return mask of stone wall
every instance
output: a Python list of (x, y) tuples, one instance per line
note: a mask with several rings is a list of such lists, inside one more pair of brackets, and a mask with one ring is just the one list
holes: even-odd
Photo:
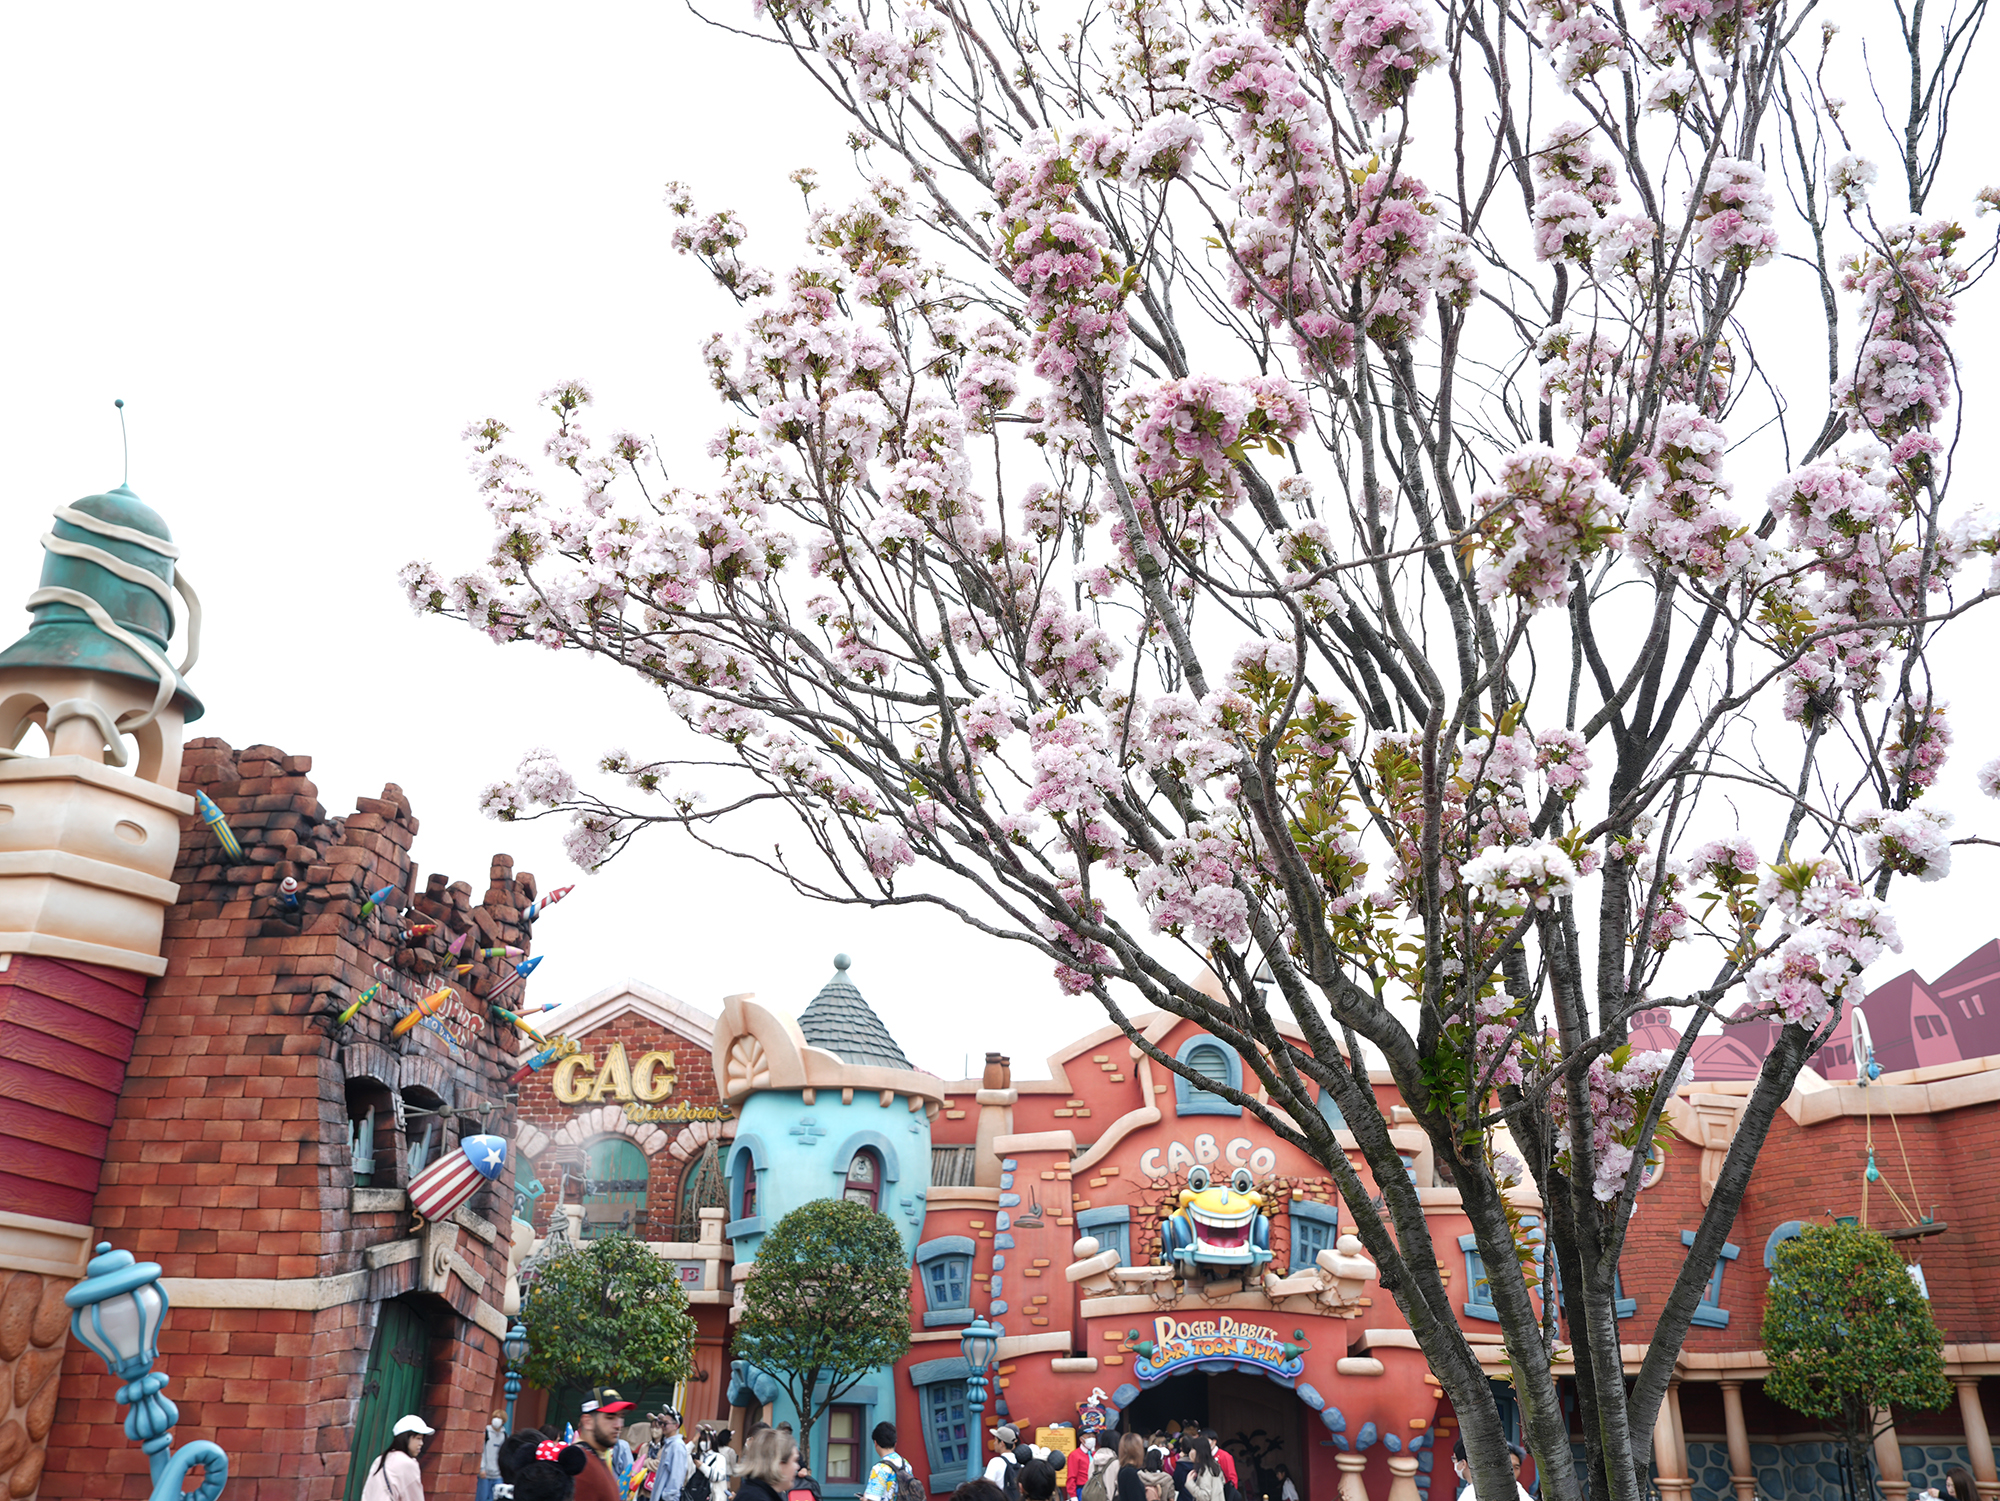
[[(310, 758), (198, 738), (185, 751), (181, 788), (206, 791), (225, 812), (247, 858), (229, 865), (207, 827), (187, 819), (164, 949), (168, 972), (150, 983), (91, 1221), (102, 1238), (162, 1267), (173, 1304), (161, 1342), (161, 1366), (181, 1415), (177, 1438), (211, 1437), (229, 1452), (231, 1501), (330, 1501), (343, 1494), (364, 1369), (384, 1302), (405, 1298), (434, 1328), (420, 1410), (438, 1430), (423, 1459), (428, 1496), (473, 1497), (479, 1434), (498, 1391), (513, 1165), (447, 1223), (415, 1229), (403, 1197), (407, 1142), (437, 1108), (438, 1153), (480, 1129), (511, 1139), (515, 1126), (505, 1080), (517, 1042), (478, 999), (506, 970), (487, 963), (454, 980), (448, 942), (462, 934), (467, 948), (529, 942), (520, 918), (536, 887), (498, 856), (482, 898), (436, 874), (422, 883), (410, 856), (418, 822), (393, 784), (343, 818), (328, 816), (309, 777)], [(69, 1349), (41, 1493), (46, 1497), (146, 1496), (144, 1456), (123, 1436), (113, 1383), (93, 1355)], [(451, 979), (486, 1029), (458, 1049), (422, 1025), (398, 1040), (390, 1028), (416, 997)], [(378, 1107), (374, 1185), (357, 1192), (350, 1156), (351, 1111)], [(384, 991), (345, 1028), (331, 1014), (380, 980)], [(367, 892), (395, 888), (381, 910), (361, 916)], [(279, 897), (286, 876), (301, 883), (296, 907)], [(436, 933), (412, 938), (406, 922), (435, 922)], [(0, 1355), (5, 1353), (6, 1302), (0, 1297)]]

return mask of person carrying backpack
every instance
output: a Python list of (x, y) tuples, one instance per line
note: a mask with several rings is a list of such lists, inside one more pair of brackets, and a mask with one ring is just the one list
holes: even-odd
[(1116, 1451), (1109, 1447), (1096, 1449), (1091, 1456), (1088, 1478), (1077, 1493), (1081, 1501), (1113, 1501), (1111, 1485), (1111, 1473), (1117, 1462)]
[(1019, 1431), (1013, 1424), (1004, 1423), (990, 1430), (996, 1451), (983, 1472), (983, 1478), (1001, 1489), (1008, 1501), (1020, 1501), (1019, 1474), (1021, 1458), (1017, 1451), (1019, 1447)]
[(896, 1450), (897, 1430), (893, 1422), (883, 1421), (874, 1426), (871, 1436), (878, 1456), (869, 1473), (861, 1501), (929, 1501), (923, 1487), (908, 1464)]

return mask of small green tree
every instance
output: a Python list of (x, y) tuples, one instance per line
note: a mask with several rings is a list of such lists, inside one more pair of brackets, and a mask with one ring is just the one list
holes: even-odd
[(1891, 1405), (1924, 1411), (1944, 1407), (1952, 1395), (1943, 1371), (1942, 1342), (1927, 1300), (1889, 1241), (1881, 1235), (1849, 1224), (1811, 1226), (1779, 1247), (1765, 1302), (1762, 1337), (1771, 1372), (1764, 1387), (1769, 1395), (1803, 1415), (1824, 1420), (1845, 1440), (1857, 1481), (1868, 1484), (1870, 1452), (1875, 1438), (1889, 1425)]
[(610, 1236), (590, 1242), (545, 1264), (534, 1283), (522, 1315), (531, 1347), (522, 1372), (529, 1382), (545, 1387), (606, 1385), (636, 1390), (685, 1380), (691, 1371), (695, 1326), (675, 1267), (654, 1254), (643, 1242), (624, 1236)]
[(785, 1215), (763, 1239), (745, 1286), (743, 1311), (734, 1342), (735, 1354), (775, 1379), (790, 1398), (800, 1423), (799, 1444), (805, 1454), (820, 1417), (871, 1372), (891, 1364), (910, 1348), (910, 1263), (895, 1224), (860, 1203), (830, 1198), (806, 1204)]

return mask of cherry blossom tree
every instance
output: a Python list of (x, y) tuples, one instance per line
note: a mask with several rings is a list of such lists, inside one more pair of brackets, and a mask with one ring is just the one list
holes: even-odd
[[(1368, 1251), (1458, 1412), (1481, 1495), (1512, 1495), (1499, 1418), (1375, 1092), (1390, 1085), (1427, 1132), (1476, 1234), (1546, 1496), (1636, 1497), (1668, 1378), (1775, 1111), (1897, 934), (1889, 902), (1898, 877), (1939, 881), (1967, 839), (1927, 797), (1952, 741), (1937, 641), (1992, 592), (2000, 523), (1950, 495), (1959, 439), (1957, 308), (1994, 255), (1966, 226), (2000, 199), (1991, 189), (1938, 212), (1953, 97), (1985, 12), (1970, 0), (1939, 23), (1912, 7), (1867, 41), (1898, 81), (1860, 110), (1833, 97), (1841, 77), (1869, 86), (1861, 48), (1796, 0), (1132, 0), (1066, 8), (968, 0), (768, 0), (731, 23), (784, 53), (851, 132), (861, 191), (836, 207), (806, 172), (807, 228), (773, 271), (748, 260), (743, 220), (668, 188), (676, 240), (742, 308), (699, 352), (722, 407), (705, 482), (675, 484), (649, 441), (591, 432), (583, 383), (545, 391), (536, 468), (497, 417), (467, 430), (494, 543), (470, 571), (405, 570), (411, 600), (492, 636), (607, 657), (662, 693), (692, 734), (605, 758), (589, 783), (538, 749), (484, 795), (495, 817), (570, 816), (574, 858), (596, 868), (648, 827), (671, 824), (827, 903), (930, 905), (999, 940), (1031, 946), (1165, 1069), (1187, 1075), (1129, 1022), (1146, 1005), (1192, 1019), (1241, 1054), (1252, 1083), (1223, 1093), (1335, 1175)], [(1751, 1022), (1773, 1039), (1693, 1246), (1627, 1391), (1612, 1287), (1647, 1156), (1699, 1031)], [(1588, 1463), (1572, 1472), (1555, 1368), (1573, 1362)], [(1680, 1023), (1677, 1048), (1634, 1051), (1633, 1017), (1663, 1009)], [(1516, 1198), (1533, 1184), (1555, 1256), (1526, 1255)], [(744, 829), (752, 809), (795, 816), (799, 835), (774, 850)], [(1380, 1191), (1379, 1207), (1317, 1104), (1330, 1094)]]

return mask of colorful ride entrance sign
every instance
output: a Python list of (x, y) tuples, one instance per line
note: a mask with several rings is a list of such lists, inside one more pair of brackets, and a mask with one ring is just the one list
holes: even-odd
[(1138, 1357), (1133, 1370), (1141, 1384), (1149, 1384), (1175, 1373), (1214, 1361), (1256, 1371), (1284, 1381), (1296, 1380), (1304, 1371), (1304, 1349), (1268, 1326), (1243, 1322), (1224, 1314), (1206, 1320), (1179, 1320), (1165, 1315), (1154, 1320), (1153, 1340), (1132, 1345)]

